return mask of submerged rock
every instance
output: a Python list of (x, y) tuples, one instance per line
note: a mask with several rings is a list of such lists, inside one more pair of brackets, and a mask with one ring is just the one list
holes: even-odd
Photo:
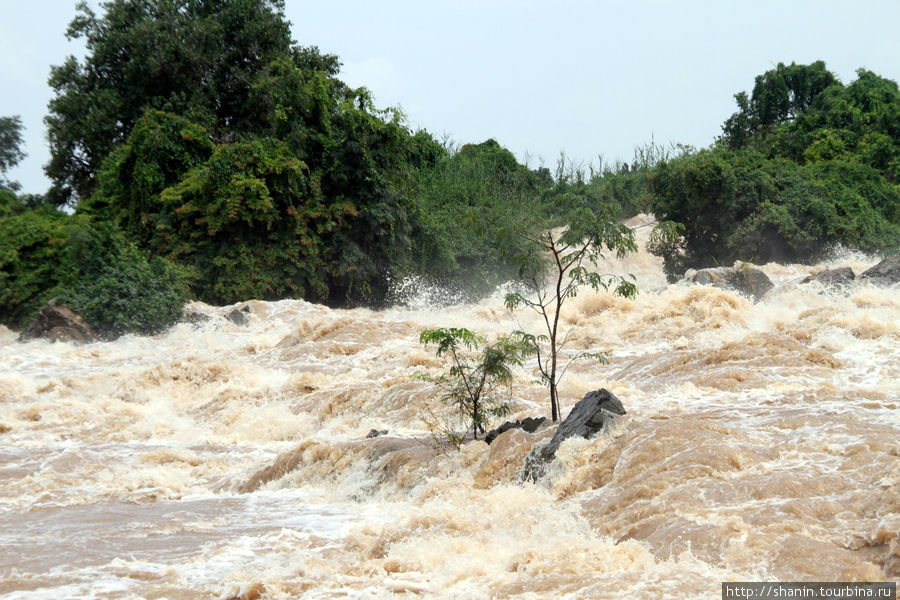
[(295, 482), (325, 483), (337, 485), (350, 494), (349, 498), (354, 501), (367, 498), (381, 488), (409, 489), (420, 481), (422, 473), (427, 472), (435, 462), (433, 450), (420, 440), (380, 436), (371, 440), (336, 441), (306, 440), (276, 457), (271, 463), (255, 472), (245, 481), (234, 488), (239, 493), (250, 493), (265, 485), (291, 475)]
[(546, 469), (546, 465), (555, 457), (555, 453), (564, 440), (576, 436), (587, 438), (602, 430), (617, 415), (625, 415), (626, 411), (620, 400), (613, 394), (604, 388), (587, 393), (583, 399), (576, 404), (566, 418), (558, 427), (551, 441), (545, 446), (533, 450), (526, 460), (523, 479), (535, 481), (543, 475)]
[(492, 430), (487, 433), (484, 439), (486, 443), (490, 445), (499, 435), (512, 429), (521, 429), (528, 433), (534, 433), (540, 425), (547, 421), (546, 417), (532, 418), (534, 417), (528, 417), (524, 419), (514, 422), (508, 421), (497, 428)]
[(851, 267), (841, 267), (834, 269), (830, 269), (810, 275), (803, 279), (800, 283), (805, 284), (815, 281), (827, 286), (848, 286), (854, 281), (856, 277)]
[(889, 256), (871, 268), (863, 272), (859, 278), (865, 278), (877, 285), (891, 285), (900, 282), (900, 254), (895, 254)]
[(246, 305), (239, 309), (235, 309), (226, 314), (225, 318), (239, 326), (244, 326), (248, 324), (249, 320), (247, 316), (253, 312), (248, 305)]
[(194, 308), (186, 308), (183, 313), (182, 321), (191, 325), (198, 326), (211, 320), (211, 317), (207, 314), (200, 311)]
[(68, 307), (57, 303), (55, 299), (49, 301), (34, 320), (22, 331), (18, 339), (22, 341), (38, 338), (48, 339), (54, 342), (59, 341), (70, 342), (81, 344), (95, 341), (100, 338), (95, 331), (78, 315)]
[(756, 301), (762, 298), (774, 285), (768, 277), (761, 270), (744, 263), (736, 263), (735, 267), (722, 267), (702, 269), (692, 273), (685, 277), (685, 281), (736, 291), (751, 297)]

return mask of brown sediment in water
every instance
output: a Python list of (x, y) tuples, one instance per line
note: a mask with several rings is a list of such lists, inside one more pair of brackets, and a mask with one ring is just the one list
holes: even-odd
[[(183, 324), (161, 336), (82, 346), (15, 341), (15, 335), (0, 327), (0, 594), (27, 592), (32, 598), (103, 598), (488, 597), (718, 597), (722, 580), (895, 580), (900, 578), (900, 387), (900, 303), (896, 290), (860, 285), (839, 293), (793, 284), (816, 267), (765, 265), (777, 287), (756, 305), (727, 290), (660, 283), (659, 260), (643, 252), (631, 262), (603, 264), (607, 272), (635, 272), (649, 282), (634, 302), (601, 293), (580, 293), (563, 319), (570, 351), (610, 351), (609, 363), (577, 362), (562, 383), (564, 413), (586, 392), (605, 386), (621, 397), (629, 413), (596, 438), (567, 440), (538, 484), (520, 481), (525, 457), (553, 434), (552, 425), (531, 434), (511, 429), (489, 446), (479, 439), (461, 447), (435, 446), (423, 415), (451, 416), (432, 385), (413, 377), (417, 371), (438, 374), (448, 366), (417, 342), (421, 329), (462, 325), (488, 335), (541, 325), (532, 314), (507, 312), (499, 298), (444, 309), (336, 310), (296, 301), (250, 302), (250, 324), (240, 328), (222, 318), (232, 307), (193, 306), (214, 318), (198, 327)], [(510, 420), (547, 413), (547, 391), (536, 382), (534, 360), (516, 372)], [(367, 440), (370, 429), (390, 432)]]
[[(885, 473), (897, 473), (896, 429), (892, 426), (849, 422), (836, 415), (816, 417), (805, 412), (790, 418), (776, 413), (754, 417), (771, 423), (766, 427), (752, 427), (733, 421), (729, 413), (694, 414), (642, 422), (632, 416), (629, 430), (614, 443), (619, 452), (612, 478), (583, 499), (586, 516), (598, 531), (618, 539), (638, 539), (649, 543), (654, 555), (664, 559), (688, 550), (706, 562), (732, 569), (762, 568), (783, 580), (807, 580), (816, 573), (840, 575), (837, 580), (873, 581), (896, 576), (892, 549), (860, 552), (851, 540), (870, 540), (872, 523), (882, 514), (895, 514), (900, 505), (895, 482), (885, 482)], [(578, 469), (571, 469), (555, 489), (564, 495), (583, 490), (591, 475), (578, 477)], [(868, 441), (851, 447), (839, 443), (855, 437)]]

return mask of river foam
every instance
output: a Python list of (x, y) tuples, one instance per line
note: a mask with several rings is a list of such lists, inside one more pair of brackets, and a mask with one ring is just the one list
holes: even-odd
[[(577, 362), (562, 382), (562, 414), (587, 392), (605, 386), (621, 398), (629, 413), (597, 437), (564, 442), (543, 480), (522, 484), (520, 469), (531, 448), (548, 440), (554, 428), (504, 433), (490, 446), (478, 440), (456, 450), (436, 445), (422, 416), (450, 414), (416, 372), (440, 373), (447, 365), (417, 343), (420, 330), (433, 326), (465, 326), (490, 336), (521, 327), (538, 333), (536, 316), (506, 311), (499, 295), (477, 303), (429, 308), (427, 298), (382, 311), (332, 309), (300, 301), (249, 302), (249, 324), (241, 327), (223, 318), (232, 307), (191, 306), (211, 318), (200, 324), (180, 324), (163, 335), (78, 346), (37, 340), (19, 344), (13, 332), (0, 328), (0, 591), (3, 598), (391, 598), (599, 598), (718, 597), (721, 581), (776, 580), (884, 581), (900, 579), (900, 294), (861, 283), (841, 291), (799, 281), (826, 266), (870, 267), (875, 258), (845, 253), (819, 265), (763, 265), (776, 287), (758, 303), (727, 290), (665, 283), (658, 259), (644, 252), (597, 268), (635, 275), (642, 292), (633, 302), (604, 293), (581, 293), (563, 316), (570, 351), (609, 352), (608, 363)], [(548, 411), (546, 389), (536, 383), (534, 362), (517, 372), (511, 419), (542, 415)], [(388, 430), (386, 437), (365, 438), (370, 429)]]

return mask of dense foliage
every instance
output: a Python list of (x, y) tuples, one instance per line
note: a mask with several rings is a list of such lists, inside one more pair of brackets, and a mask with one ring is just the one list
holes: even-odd
[(66, 269), (63, 282), (56, 294), (59, 301), (68, 305), (99, 333), (107, 338), (115, 338), (125, 333), (156, 334), (182, 319), (184, 305), (188, 298), (188, 291), (181, 270), (164, 259), (149, 257), (126, 239), (122, 232), (110, 224), (76, 227), (67, 241), (63, 263)]
[[(14, 117), (0, 121), (0, 321), (18, 327), (50, 296), (64, 292), (110, 335), (157, 330), (176, 317), (173, 307), (189, 295), (217, 305), (255, 298), (300, 297), (333, 305), (380, 305), (389, 299), (389, 283), (414, 274), (477, 297), (541, 264), (535, 257), (555, 250), (540, 242), (548, 229), (573, 224), (570, 214), (600, 215), (608, 222), (643, 211), (684, 225), (681, 236), (656, 239), (652, 249), (663, 256), (671, 278), (688, 268), (743, 261), (810, 260), (835, 243), (876, 252), (900, 246), (900, 93), (895, 83), (864, 70), (846, 87), (823, 64), (779, 66), (756, 78), (752, 91), (736, 95), (738, 111), (724, 123), (722, 137), (709, 149), (638, 147), (633, 162), (584, 168), (561, 159), (557, 170), (526, 168), (494, 140), (457, 147), (438, 144), (427, 131), (412, 132), (399, 109), (376, 109), (367, 89), (352, 89), (338, 78), (338, 58), (292, 42), (282, 0), (108, 0), (98, 16), (82, 1), (66, 35), (86, 40), (87, 54), (52, 68), (48, 128), (52, 159), (45, 169), (54, 184), (46, 196), (17, 196), (5, 170), (21, 158), (21, 123)], [(129, 298), (146, 305), (141, 289), (156, 289), (162, 303), (136, 315), (115, 317)], [(75, 216), (57, 212), (46, 203), (74, 206)], [(75, 261), (87, 249), (106, 262)]]
[[(539, 180), (493, 141), (451, 153), (425, 132), (411, 133), (398, 109), (375, 109), (367, 90), (349, 88), (337, 78), (338, 59), (292, 43), (280, 0), (111, 0), (100, 17), (82, 2), (67, 35), (86, 38), (88, 54), (81, 62), (72, 57), (51, 72), (51, 85), (56, 93), (47, 119), (52, 157), (47, 170), (53, 181), (49, 201), (74, 205), (80, 223), (87, 219), (98, 232), (105, 223), (121, 230), (138, 250), (102, 254), (130, 259), (140, 255), (151, 266), (160, 258), (181, 266), (194, 296), (217, 305), (255, 298), (298, 297), (335, 304), (379, 304), (387, 297), (389, 281), (411, 274), (437, 274), (438, 279), (474, 282), (481, 293), (512, 274), (503, 240), (512, 240), (513, 224), (536, 223)], [(4, 213), (30, 209), (21, 201), (2, 204)], [(62, 278), (46, 277), (48, 291)]]
[(93, 193), (102, 161), (126, 138), (147, 107), (180, 114), (208, 128), (214, 136), (226, 138), (259, 128), (258, 106), (253, 104), (252, 88), (272, 62), (285, 57), (297, 66), (312, 62), (336, 74), (337, 64), (335, 57), (321, 56), (314, 50), (293, 47), (288, 23), (283, 18), (283, 0), (112, 0), (103, 4), (104, 14), (98, 17), (85, 1), (78, 4), (78, 13), (65, 33), (70, 39), (83, 38), (88, 52), (83, 63), (70, 56), (62, 65), (51, 68), (50, 85), (55, 92), (47, 119), (52, 155), (46, 171), (54, 183), (53, 194), (59, 202), (84, 200)]
[(180, 319), (188, 294), (181, 269), (160, 258), (149, 258), (111, 224), (94, 224), (82, 216), (72, 216), (44, 204), (30, 209), (22, 206), (0, 220), (0, 322), (11, 327), (24, 327), (52, 297), (68, 305), (101, 335), (114, 338), (125, 333), (151, 334), (163, 330)]
[[(87, 37), (89, 54), (83, 67), (72, 60), (53, 71), (57, 96), (51, 103), (50, 131), (53, 160), (48, 168), (59, 199), (78, 197), (78, 211), (118, 225), (144, 250), (176, 261), (192, 270), (192, 291), (202, 300), (221, 304), (253, 297), (269, 299), (292, 296), (338, 304), (377, 304), (386, 296), (388, 272), (401, 277), (412, 265), (410, 253), (419, 212), (405, 189), (410, 173), (435, 161), (442, 150), (428, 134), (409, 132), (399, 111), (375, 109), (366, 89), (352, 90), (336, 78), (338, 59), (292, 44), (280, 2), (256, 0), (182, 1), (116, 0), (105, 5), (106, 13), (99, 19), (84, 5), (69, 32)], [(97, 103), (108, 96), (113, 98), (93, 124), (85, 121), (78, 106)], [(171, 43), (173, 31), (196, 44)]]
[(17, 116), (11, 117), (0, 117), (0, 190), (15, 190), (19, 189), (18, 183), (7, 179), (7, 171), (19, 163), (26, 156), (22, 150), (22, 126), (21, 119)]
[[(33, 210), (26, 210), (11, 193), (6, 198), (6, 216), (0, 217), (0, 323), (17, 328), (25, 325), (56, 292), (65, 276), (64, 264), (65, 244), (77, 220), (50, 206), (43, 206)], [(84, 222), (80, 218), (77, 223)]]
[(516, 234), (532, 231), (547, 223), (550, 215), (540, 198), (544, 182), (534, 173), (518, 163), (513, 154), (492, 139), (479, 144), (468, 144), (457, 150), (451, 147), (433, 166), (421, 169), (414, 175), (409, 193), (417, 209), (418, 224), (412, 248), (415, 272), (426, 274), (432, 281), (472, 297), (479, 297), (493, 290), (499, 284), (517, 277), (517, 267), (512, 258), (528, 249), (528, 241)]
[(661, 163), (651, 176), (653, 196), (652, 208), (658, 217), (684, 223), (684, 237), (677, 243), (659, 245), (654, 249), (665, 257), (667, 273), (674, 278), (690, 268), (732, 263), (736, 258), (755, 262), (813, 260), (837, 244), (872, 252), (887, 251), (900, 245), (900, 93), (896, 83), (860, 69), (857, 80), (845, 87), (819, 62), (808, 65), (781, 65), (756, 79), (752, 94), (741, 93), (736, 96), (739, 109), (723, 126), (723, 135), (712, 148)]
[(514, 366), (521, 366), (524, 359), (534, 351), (534, 345), (522, 334), (498, 337), (493, 343), (487, 343), (486, 339), (465, 328), (441, 328), (421, 331), (420, 342), (425, 345), (434, 344), (436, 357), (449, 357), (450, 369), (438, 376), (419, 375), (422, 379), (435, 383), (442, 391), (442, 400), (453, 407), (460, 423), (466, 428), (461, 435), (454, 431), (445, 432), (457, 448), (470, 430), (476, 440), (479, 432), (484, 433), (492, 418), (506, 416), (509, 412), (508, 399), (511, 393)]

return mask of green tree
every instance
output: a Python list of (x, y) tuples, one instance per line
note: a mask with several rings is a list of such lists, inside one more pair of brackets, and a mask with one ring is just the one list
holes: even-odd
[(785, 158), (801, 163), (841, 158), (863, 161), (878, 169), (891, 181), (896, 181), (900, 164), (900, 94), (897, 83), (863, 69), (857, 70), (857, 79), (845, 87), (820, 61), (810, 65), (782, 64), (758, 77), (751, 94), (741, 92), (735, 96), (739, 110), (726, 121), (717, 144), (734, 150), (753, 148), (768, 158)]
[(809, 65), (800, 65), (793, 63), (789, 66), (779, 63), (776, 68), (756, 77), (754, 87), (749, 97), (744, 91), (734, 96), (740, 110), (725, 121), (721, 142), (730, 147), (735, 148), (744, 147), (755, 135), (763, 135), (770, 132), (772, 127), (791, 121), (802, 114), (816, 102), (819, 96), (832, 85), (840, 85), (837, 79), (826, 67), (825, 62), (817, 61)]
[(104, 14), (98, 17), (85, 2), (81, 1), (65, 35), (70, 39), (85, 39), (87, 53), (83, 63), (71, 56), (61, 65), (52, 68), (49, 83), (55, 94), (50, 102), (47, 123), (52, 157), (46, 170), (54, 185), (52, 193), (58, 203), (74, 203), (90, 196), (96, 187), (96, 176), (105, 158), (126, 138), (147, 107), (178, 114), (208, 129), (214, 138), (225, 141), (260, 130), (259, 107), (253, 104), (252, 87), (275, 60), (288, 60), (298, 69), (321, 69), (334, 76), (340, 65), (334, 56), (321, 55), (313, 48), (300, 48), (292, 44), (289, 24), (283, 17), (284, 0), (112, 0), (103, 4)]
[(182, 318), (184, 305), (189, 298), (184, 271), (161, 258), (151, 258), (126, 239), (120, 230), (110, 223), (89, 225), (75, 228), (67, 241), (61, 267), (64, 274), (56, 294), (59, 301), (68, 305), (105, 338), (113, 339), (128, 333), (144, 335), (156, 334), (171, 326)]
[(412, 136), (405, 126), (403, 113), (396, 109), (376, 110), (366, 89), (354, 90), (354, 99), (345, 99), (335, 106), (330, 121), (330, 138), (327, 143), (321, 170), (321, 189), (330, 203), (349, 206), (352, 213), (334, 233), (329, 249), (329, 259), (333, 267), (333, 276), (328, 299), (332, 305), (349, 304), (381, 305), (386, 295), (388, 274), (401, 278), (410, 269), (409, 256), (415, 244), (413, 237), (418, 216), (414, 202), (404, 191), (406, 181), (411, 171), (432, 163), (437, 145), (425, 131)]
[[(560, 365), (560, 359), (568, 339), (568, 333), (560, 330), (564, 304), (586, 286), (596, 290), (613, 288), (614, 294), (628, 298), (634, 297), (638, 291), (631, 276), (595, 272), (594, 267), (610, 251), (620, 258), (637, 250), (633, 230), (617, 220), (618, 207), (611, 205), (602, 205), (593, 210), (583, 207), (575, 210), (567, 221), (568, 225), (561, 231), (547, 230), (536, 236), (522, 235), (535, 247), (541, 250), (540, 256), (532, 253), (520, 256), (520, 277), (526, 291), (509, 293), (504, 301), (510, 310), (523, 306), (534, 311), (541, 317), (546, 335), (526, 334), (526, 339), (533, 345), (542, 379), (550, 391), (551, 418), (555, 423), (560, 417), (559, 383), (573, 361), (583, 358), (603, 360), (602, 354), (582, 352), (571, 357), (565, 365)], [(653, 239), (675, 236), (675, 228), (670, 222), (656, 226)]]
[[(533, 351), (533, 344), (523, 335), (502, 336), (490, 344), (482, 337), (465, 328), (440, 328), (421, 331), (420, 342), (424, 345), (435, 344), (436, 357), (449, 356), (451, 363), (449, 370), (437, 377), (421, 375), (423, 379), (435, 383), (443, 392), (442, 400), (454, 407), (461, 421), (467, 424), (468, 429), (456, 439), (457, 448), (470, 429), (476, 439), (493, 417), (503, 417), (509, 413), (508, 399), (513, 378), (512, 367), (522, 365), (523, 359)], [(481, 353), (475, 357), (469, 356), (483, 346)]]
[(20, 209), (13, 215), (0, 216), (0, 323), (15, 328), (24, 327), (52, 297), (67, 304), (101, 335), (111, 338), (127, 333), (149, 334), (159, 332), (179, 320), (188, 295), (182, 270), (159, 258), (151, 258), (139, 250), (113, 224), (93, 224), (83, 215), (70, 215), (46, 204), (40, 204), (33, 208)]
[(53, 70), (52, 83), (57, 91), (48, 119), (53, 157), (49, 169), (54, 180), (54, 199), (78, 199), (78, 211), (118, 224), (143, 250), (184, 263), (194, 271), (194, 291), (207, 301), (228, 302), (249, 297), (271, 298), (294, 296), (336, 304), (380, 304), (386, 293), (386, 273), (401, 276), (409, 269), (418, 212), (403, 185), (410, 172), (435, 159), (434, 141), (426, 134), (411, 135), (398, 109), (377, 110), (366, 89), (351, 89), (335, 77), (340, 64), (335, 57), (292, 44), (281, 0), (115, 0), (104, 4), (105, 15), (98, 17), (82, 4), (68, 34), (87, 38), (88, 55), (82, 65), (73, 59)]
[(823, 159), (804, 165), (783, 158), (767, 159), (754, 150), (731, 150), (716, 148), (661, 165), (654, 175), (654, 212), (659, 218), (684, 223), (683, 235), (677, 240), (654, 246), (651, 250), (663, 256), (668, 277), (675, 280), (688, 269), (734, 263), (735, 259), (755, 262), (815, 260), (837, 243), (870, 252), (890, 250), (900, 245), (900, 189), (883, 178), (875, 168), (848, 158)]
[(668, 278), (677, 279), (687, 268), (701, 268), (741, 260), (757, 262), (815, 260), (837, 244), (870, 252), (886, 252), (900, 247), (900, 189), (896, 184), (900, 175), (900, 92), (896, 83), (861, 69), (856, 80), (845, 87), (819, 61), (810, 65), (782, 65), (756, 78), (753, 92), (736, 95), (739, 109), (723, 126), (723, 135), (712, 148), (670, 160), (656, 168), (650, 177), (653, 195), (652, 210), (657, 217), (684, 223), (684, 234), (681, 239), (654, 246), (653, 251), (663, 256)]
[(0, 117), (0, 191), (5, 190), (17, 191), (20, 187), (18, 183), (7, 179), (7, 171), (15, 166), (25, 157), (25, 153), (21, 150), (22, 142), (22, 127), (21, 119), (17, 116), (10, 117)]
[(405, 270), (416, 213), (409, 200), (399, 190), (407, 171), (430, 159), (433, 142), (427, 134), (410, 135), (395, 116), (384, 116), (369, 105), (337, 106), (337, 99), (323, 91), (331, 134), (322, 137), (319, 153), (310, 156), (315, 168), (301, 158), (289, 142), (270, 137), (257, 137), (226, 144), (210, 142), (206, 129), (177, 115), (149, 109), (136, 124), (130, 136), (109, 157), (100, 173), (98, 189), (77, 211), (116, 223), (143, 248), (191, 267), (195, 274), (193, 289), (206, 302), (225, 303), (253, 297), (271, 299), (291, 296), (332, 303), (378, 303), (386, 292), (385, 273)]
[(353, 215), (353, 206), (347, 202), (326, 204), (318, 188), (311, 183), (307, 166), (293, 155), (284, 143), (270, 138), (260, 138), (252, 142), (216, 146), (209, 160), (186, 174), (180, 183), (161, 192), (161, 201), (174, 216), (170, 225), (158, 224), (165, 255), (193, 269), (198, 277), (193, 284), (200, 298), (213, 303), (228, 303), (250, 298), (271, 299), (297, 297), (319, 300), (327, 298), (333, 265), (327, 261), (325, 239), (344, 217)]
[(166, 189), (179, 183), (188, 172), (204, 164), (212, 155), (214, 146), (206, 129), (178, 115), (149, 109), (135, 124), (127, 139), (110, 154), (98, 175), (98, 185), (94, 195), (78, 204), (77, 210), (101, 220), (114, 222), (126, 232), (141, 248), (165, 255), (174, 241), (167, 235), (177, 217), (174, 206), (162, 202), (160, 195)]
[(467, 144), (458, 149), (444, 149), (433, 163), (417, 170), (410, 181), (408, 194), (415, 205), (417, 228), (413, 233), (412, 258), (416, 272), (446, 287), (454, 289), (471, 298), (478, 298), (494, 290), (497, 285), (516, 278), (518, 269), (512, 257), (526, 251), (528, 243), (513, 232), (520, 231), (536, 231), (549, 223), (549, 212), (539, 199), (543, 182), (532, 172), (518, 162), (510, 151), (501, 147), (493, 138), (479, 144)]
[[(47, 205), (31, 210), (23, 210), (19, 204), (14, 213), (0, 216), (0, 322), (10, 327), (17, 328), (26, 325), (55, 294), (66, 275), (63, 265), (66, 243), (75, 225), (84, 221), (84, 217), (76, 218)], [(14, 197), (13, 193), (0, 190), (0, 198), (5, 192)]]

